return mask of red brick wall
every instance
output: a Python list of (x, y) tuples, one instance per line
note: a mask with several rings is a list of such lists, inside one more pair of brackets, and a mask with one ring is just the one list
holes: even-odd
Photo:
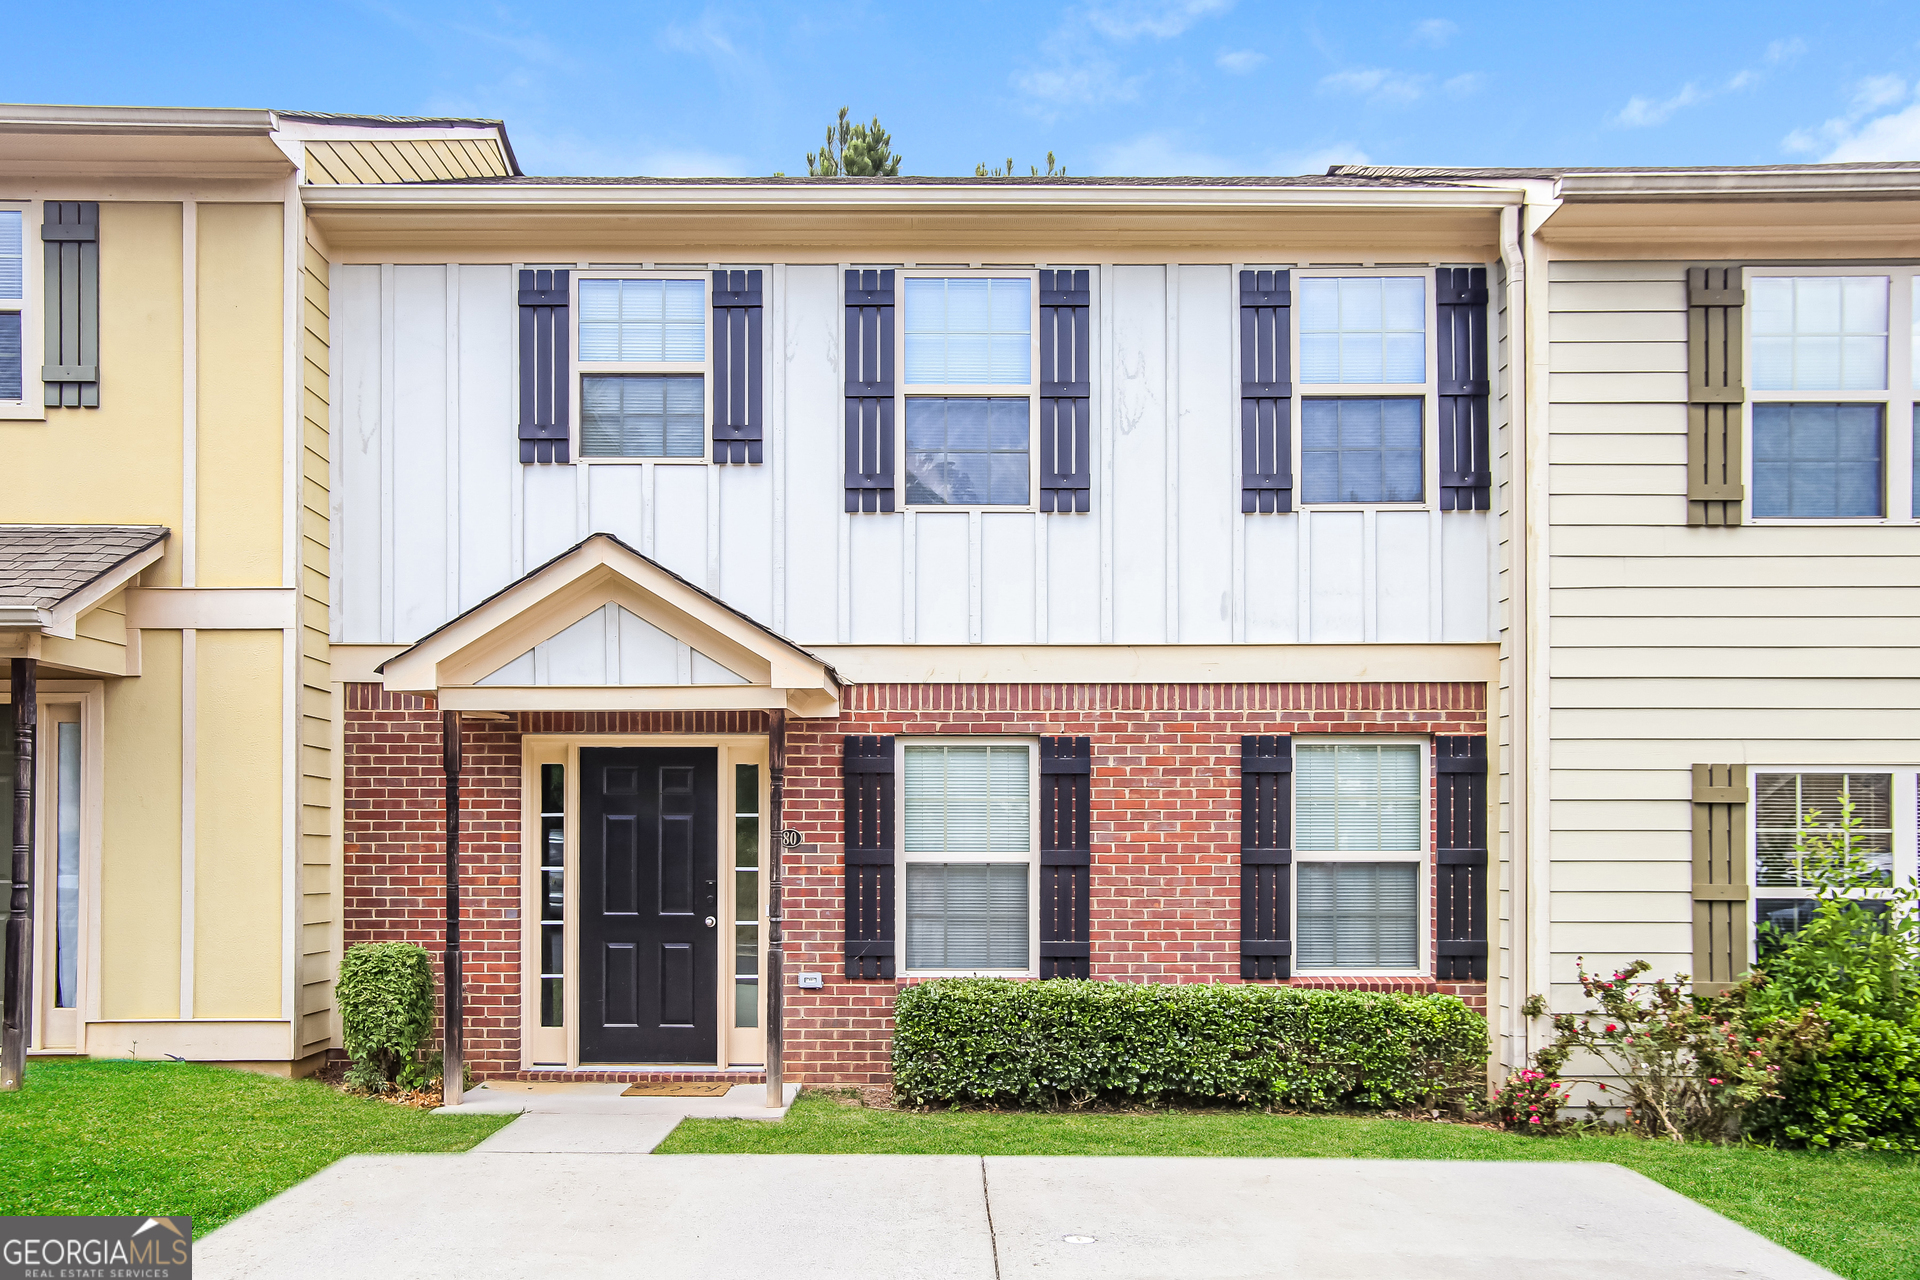
[[(841, 736), (847, 734), (975, 734), (1085, 735), (1092, 738), (1092, 977), (1132, 981), (1238, 981), (1238, 756), (1240, 735), (1338, 733), (1478, 734), (1486, 732), (1485, 686), (1464, 683), (1313, 685), (871, 685), (845, 689), (842, 716), (832, 721), (789, 720), (784, 820), (804, 841), (783, 862), (786, 969), (820, 972), (826, 985), (815, 993), (787, 984), (785, 1035), (788, 1078), (813, 1083), (886, 1080), (895, 983), (846, 981), (841, 956)], [(444, 839), (439, 714), (422, 700), (357, 684), (347, 689), (346, 941), (413, 940), (438, 953), (442, 945)], [(478, 1076), (517, 1071), (520, 974), (520, 733), (765, 733), (761, 713), (709, 713), (537, 713), (497, 727), (468, 722), (463, 806), (468, 1058)], [(1485, 987), (1400, 979), (1301, 979), (1295, 985), (1451, 991), (1484, 1008)]]
[[(789, 720), (784, 820), (815, 852), (789, 852), (784, 863), (785, 969), (821, 972), (821, 991), (786, 990), (785, 1060), (788, 1078), (812, 1083), (881, 1082), (888, 1079), (894, 983), (848, 981), (842, 958), (841, 735), (850, 734), (944, 735), (981, 734), (1082, 735), (1092, 738), (1091, 977), (1144, 982), (1238, 982), (1239, 749), (1242, 734), (1485, 734), (1485, 685), (1474, 683), (1313, 685), (864, 685), (844, 690), (841, 716), (833, 721)], [(1379, 990), (1443, 990), (1484, 1010), (1484, 984), (1436, 984), (1423, 979), (1297, 979), (1294, 985)]]

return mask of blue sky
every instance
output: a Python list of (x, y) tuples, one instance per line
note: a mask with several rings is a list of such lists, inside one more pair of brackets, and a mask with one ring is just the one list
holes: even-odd
[(789, 3), (490, 5), (374, 0), (305, 5), (19, 4), (7, 24), (19, 46), (72, 53), (11, 61), (0, 95), (10, 101), (296, 108), (373, 113), (503, 117), (525, 170), (538, 174), (800, 174), (838, 106), (884, 121), (911, 173), (955, 174), (1012, 157), (1021, 172), (1052, 149), (1072, 174), (1306, 173), (1336, 162), (1492, 165), (1758, 163), (1836, 159), (1920, 159), (1920, 5), (1861, 0), (1848, 4), (1264, 4), (1246, 0), (985, 0), (975, 4)]

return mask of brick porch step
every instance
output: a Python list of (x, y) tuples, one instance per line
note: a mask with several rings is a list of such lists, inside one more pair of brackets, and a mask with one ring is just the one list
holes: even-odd
[(562, 1068), (523, 1070), (495, 1078), (526, 1083), (611, 1083), (626, 1084), (697, 1083), (761, 1084), (765, 1082), (765, 1071), (757, 1068), (719, 1071), (711, 1069), (622, 1069), (617, 1068)]

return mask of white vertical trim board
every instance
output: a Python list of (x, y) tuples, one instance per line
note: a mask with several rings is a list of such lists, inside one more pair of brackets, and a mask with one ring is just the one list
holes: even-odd
[(179, 978), (180, 982), (178, 1018), (185, 1020), (194, 1017), (194, 958), (195, 950), (197, 734), (197, 630), (186, 629), (181, 632), (181, 777)]
[(391, 262), (379, 264), (380, 365), (379, 421), (380, 441), (380, 545), (380, 640), (389, 643), (395, 640), (396, 613), (394, 564), (398, 549), (395, 528), (396, 345), (395, 292), (395, 265)]
[(457, 616), (466, 607), (461, 592), (461, 448), (462, 436), (460, 387), (462, 367), (460, 295), (462, 269), (457, 262), (446, 265), (445, 288), (445, 372), (446, 400), (444, 452), (446, 474), (445, 533), (446, 616)]
[(786, 470), (785, 443), (788, 410), (786, 368), (790, 355), (785, 312), (787, 268), (785, 263), (773, 263), (769, 270), (764, 319), (763, 351), (767, 353), (767, 374), (772, 384), (767, 390), (768, 420), (764, 426), (765, 444), (772, 470), (772, 524), (770, 549), (772, 572), (772, 630), (786, 634), (787, 579)]
[(1164, 313), (1164, 361), (1163, 386), (1165, 482), (1164, 544), (1165, 580), (1165, 616), (1162, 635), (1166, 643), (1180, 642), (1179, 558), (1180, 538), (1180, 505), (1179, 501), (1181, 416), (1179, 374), (1179, 291), (1181, 267), (1175, 262), (1162, 266), (1165, 292)]
[(507, 279), (508, 289), (503, 304), (511, 308), (512, 321), (509, 331), (510, 403), (513, 422), (512, 443), (513, 470), (509, 488), (511, 500), (510, 580), (517, 580), (525, 573), (525, 491), (527, 467), (519, 461), (518, 421), (521, 371), (519, 365), (518, 273), (527, 264), (516, 262), (511, 265)]
[(1113, 387), (1115, 362), (1113, 288), (1114, 264), (1107, 262), (1099, 265), (1097, 273), (1100, 284), (1097, 300), (1101, 350), (1101, 377), (1094, 387), (1099, 437), (1100, 484), (1094, 495), (1097, 501), (1095, 510), (1099, 520), (1100, 594), (1099, 641), (1106, 645), (1114, 640), (1114, 614), (1115, 460)]
[(182, 513), (180, 534), (181, 586), (197, 586), (197, 397), (198, 393), (197, 290), (197, 202), (191, 197), (182, 200)]

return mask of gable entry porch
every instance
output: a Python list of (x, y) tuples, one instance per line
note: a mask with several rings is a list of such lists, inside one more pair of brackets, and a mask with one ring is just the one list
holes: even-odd
[[(780, 1095), (781, 967), (779, 841), (787, 719), (837, 716), (841, 682), (827, 664), (610, 536), (597, 533), (381, 664), (378, 685), (349, 686), (346, 724), (348, 941), (416, 940), (442, 953), (448, 1095), (459, 1093), (458, 1060), (478, 1075), (564, 1078), (764, 1072), (771, 1099)], [(444, 830), (444, 869), (436, 876), (428, 846), (408, 841), (438, 825)]]

